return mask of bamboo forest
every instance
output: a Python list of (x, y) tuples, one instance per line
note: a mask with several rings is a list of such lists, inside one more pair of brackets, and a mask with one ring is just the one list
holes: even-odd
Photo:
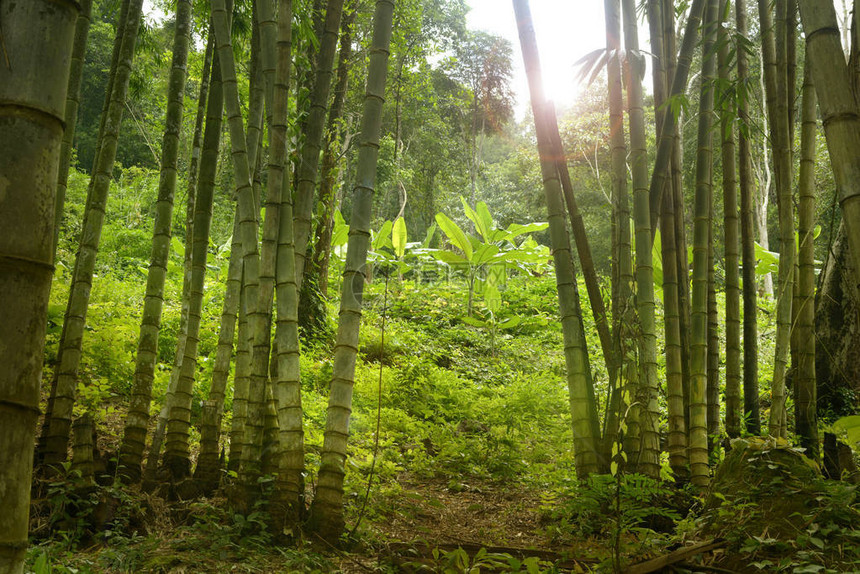
[(860, 571), (860, 0), (0, 0), (0, 574), (177, 573), (821, 573)]

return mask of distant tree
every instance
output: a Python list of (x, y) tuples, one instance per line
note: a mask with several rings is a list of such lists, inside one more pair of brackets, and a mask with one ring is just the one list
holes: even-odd
[(466, 130), (469, 153), (469, 169), (471, 185), (470, 203), (474, 204), (477, 190), (478, 173), (482, 158), (483, 134), (498, 132), (513, 114), (514, 95), (510, 84), (512, 77), (512, 46), (508, 40), (485, 32), (469, 32), (465, 40), (455, 50), (456, 63), (455, 74), (471, 91), (471, 105), (466, 119), (468, 126)]

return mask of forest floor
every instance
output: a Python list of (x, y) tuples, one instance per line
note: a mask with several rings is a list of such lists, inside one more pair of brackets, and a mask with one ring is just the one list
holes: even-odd
[[(626, 565), (717, 537), (729, 539), (731, 550), (712, 549), (702, 558), (714, 571), (812, 573), (859, 571), (860, 514), (854, 486), (828, 486), (826, 491), (785, 490), (780, 475), (766, 486), (780, 497), (813, 502), (777, 533), (771, 505), (764, 516), (754, 497), (702, 513), (704, 501), (674, 487), (671, 480), (651, 481), (636, 475), (594, 478), (585, 483), (576, 481), (562, 343), (553, 278), (521, 276), (509, 279), (503, 309), (493, 319), (478, 300), (472, 313), (485, 321), (483, 328), (464, 323), (466, 296), (459, 282), (424, 285), (393, 283), (387, 298), (378, 284), (368, 286), (356, 374), (345, 490), (347, 532), (359, 527), (338, 550), (310, 537), (292, 545), (279, 545), (269, 529), (264, 505), (245, 515), (232, 512), (225, 497), (175, 502), (118, 485), (109, 475), (100, 488), (81, 497), (70, 478), (59, 477), (35, 490), (28, 571), (37, 574), (258, 572), (263, 573), (507, 572), (612, 571), (615, 548)], [(110, 459), (121, 437), (139, 319), (139, 286), (104, 277), (109, 284), (94, 292), (81, 374), (92, 390), (86, 397), (98, 423), (99, 445)], [(328, 332), (302, 347), (302, 385), (309, 500), (312, 496), (326, 416), (336, 306), (329, 306)], [(178, 324), (178, 309), (167, 307), (154, 390), (158, 398), (164, 393)], [(211, 354), (216, 347), (218, 304), (204, 310), (200, 349)], [(193, 403), (196, 410), (205, 399), (213, 361), (202, 360)], [(47, 355), (49, 366), (59, 335), (62, 306), (54, 303)], [(609, 395), (600, 360), (595, 356), (591, 365), (598, 397)], [(514, 330), (502, 331), (492, 322), (514, 315), (523, 319)], [(582, 310), (591, 341), (597, 339), (587, 306)], [(66, 287), (56, 283), (53, 297), (59, 300)], [(720, 528), (704, 527), (722, 520)]]

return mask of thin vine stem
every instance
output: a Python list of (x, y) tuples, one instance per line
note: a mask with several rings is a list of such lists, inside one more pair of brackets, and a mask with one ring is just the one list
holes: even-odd
[(378, 381), (377, 400), (376, 427), (374, 441), (374, 446), (372, 460), (365, 495), (357, 521), (350, 532), (349, 537), (352, 538), (360, 525), (364, 517), (372, 485), (376, 463), (378, 455), (380, 430), (381, 426), (381, 408), (383, 376), (383, 368), (384, 366), (382, 358), (384, 354), (385, 332), (387, 313), (387, 302), (390, 273), (385, 273), (385, 279), (384, 296), (383, 301), (380, 346), (379, 373)]

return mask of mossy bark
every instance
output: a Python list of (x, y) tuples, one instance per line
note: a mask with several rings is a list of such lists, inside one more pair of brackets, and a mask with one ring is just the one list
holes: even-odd
[(307, 246), (311, 230), (311, 218), (314, 206), (314, 195), (319, 167), (320, 151), (328, 106), (333, 64), (337, 46), (338, 33), (343, 10), (344, 0), (328, 0), (322, 32), (319, 38), (319, 50), (315, 59), (315, 77), (310, 97), (310, 108), (304, 131), (304, 138), (297, 174), (297, 185), (295, 195), (294, 221), (293, 225), (294, 235), (297, 282), (297, 286), (300, 290), (304, 273)]
[(335, 208), (338, 202), (338, 194), (336, 187), (339, 179), (341, 148), (345, 139), (345, 129), (342, 125), (345, 99), (347, 91), (352, 50), (353, 26), (357, 11), (353, 0), (346, 7), (341, 24), (340, 45), (332, 103), (329, 111), (326, 129), (327, 136), (322, 158), (319, 200), (324, 208), (320, 223), (315, 234), (315, 244), (311, 263), (317, 278), (317, 287), (323, 296), (328, 297), (328, 279)]
[(801, 446), (806, 449), (805, 455), (816, 462), (820, 460), (817, 408), (817, 393), (815, 371), (816, 349), (816, 339), (814, 330), (815, 314), (814, 296), (815, 292), (815, 256), (814, 252), (815, 202), (815, 176), (817, 120), (817, 101), (811, 73), (809, 56), (805, 62), (802, 104), (801, 151), (799, 177), (798, 231), (800, 244), (799, 257), (797, 328), (799, 341), (795, 385), (795, 423)]
[[(752, 125), (749, 109), (749, 97), (738, 98), (738, 117), (740, 124), (738, 136), (738, 167), (741, 219), (741, 248), (743, 283), (743, 410), (746, 432), (756, 435), (761, 433), (758, 385), (758, 340), (755, 241), (754, 214), (755, 210), (750, 140), (749, 136)], [(747, 39), (747, 17), (746, 0), (736, 0), (735, 9), (737, 33), (740, 38)], [(745, 84), (749, 78), (749, 66), (746, 51), (736, 51), (738, 84)]]
[(80, 10), (76, 23), (75, 37), (71, 57), (71, 62), (65, 107), (64, 118), (65, 127), (60, 155), (55, 206), (54, 239), (53, 251), (55, 258), (63, 219), (66, 191), (80, 100), (80, 91), (83, 75), (84, 60), (91, 21), (92, 0), (80, 0)]
[(365, 279), (367, 254), (370, 242), (370, 222), (376, 182), (376, 173), (392, 27), (394, 4), (393, 0), (377, 0), (373, 21), (373, 32), (370, 51), (355, 188), (340, 307), (338, 329), (334, 353), (334, 363), (324, 441), (315, 499), (311, 508), (310, 527), (326, 540), (336, 543), (344, 527), (343, 508), (343, 487), (356, 358), (361, 317), (361, 305)]
[(113, 83), (104, 117), (104, 132), (91, 179), (83, 225), (71, 285), (58, 354), (57, 379), (56, 391), (53, 397), (51, 416), (45, 442), (45, 463), (54, 464), (66, 461), (73, 406), (76, 394), (86, 319), (95, 266), (115, 159), (120, 129), (132, 67), (135, 46), (141, 18), (142, 0), (130, 0), (120, 48), (115, 67), (112, 71)]
[(207, 114), (196, 196), (192, 246), (192, 271), (189, 293), (187, 333), (177, 384), (168, 407), (168, 420), (166, 428), (164, 463), (174, 479), (184, 478), (190, 473), (189, 444), (189, 435), (192, 395), (197, 363), (197, 355), (207, 257), (214, 196), (215, 180), (220, 144), (223, 104), (223, 93), (221, 73), (218, 63), (218, 54), (214, 54), (207, 108)]
[(551, 107), (543, 95), (540, 63), (532, 20), (527, 0), (514, 0), (514, 7), (517, 18), (521, 48), (529, 82), (529, 88), (534, 116), (545, 196), (547, 201), (548, 215), (562, 326), (564, 335), (564, 351), (574, 436), (574, 448), (577, 476), (582, 477), (599, 471), (598, 444), (596, 410), (590, 376), (587, 348), (580, 309), (576, 275), (566, 223), (567, 219), (553, 149), (551, 125), (553, 120)]
[(836, 15), (832, 3), (799, 0), (799, 6), (810, 62), (811, 73), (819, 103), (830, 158), (842, 210), (846, 237), (850, 246), (848, 252), (855, 273), (849, 277), (851, 287), (849, 296), (856, 300), (860, 280), (857, 276), (860, 265), (860, 162), (857, 152), (860, 147), (860, 117), (852, 88), (850, 75), (843, 56)]
[[(720, 95), (720, 118), (722, 161), (722, 177), (724, 221), (725, 315), (726, 361), (725, 389), (726, 403), (725, 427), (727, 434), (732, 438), (740, 436), (741, 426), (741, 347), (740, 302), (739, 228), (736, 151), (734, 129), (734, 123), (737, 113), (735, 103), (730, 92), (724, 88)], [(718, 66), (721, 86), (728, 86), (731, 79), (728, 30), (723, 26), (719, 27), (719, 39)], [(721, 14), (726, 14), (726, 0), (721, 5)]]
[(645, 55), (639, 50), (638, 25), (634, 2), (630, 0), (623, 0), (625, 44), (628, 54), (629, 76), (630, 80), (627, 89), (631, 147), (631, 168), (633, 187), (633, 215), (636, 245), (636, 305), (640, 328), (639, 359), (640, 376), (636, 399), (643, 407), (640, 412), (640, 428), (641, 438), (638, 469), (644, 474), (658, 479), (660, 472), (659, 420), (657, 362), (657, 328), (655, 320), (655, 302), (649, 198), (648, 163), (642, 81), (645, 71)]
[(191, 39), (192, 0), (177, 0), (171, 70), (168, 83), (167, 110), (162, 147), (162, 159), (149, 270), (137, 351), (133, 384), (123, 440), (120, 450), (120, 474), (127, 482), (135, 482), (140, 478), (141, 466), (146, 438), (155, 368), (170, 244), (177, 171), (187, 69), (188, 52)]
[(712, 191), (712, 115), (714, 96), (714, 79), (716, 64), (713, 49), (716, 38), (717, 0), (708, 0), (704, 21), (704, 56), (702, 67), (696, 166), (696, 184), (694, 221), (692, 312), (690, 414), (689, 440), (692, 483), (700, 489), (708, 486), (709, 477), (707, 414), (708, 288), (708, 268), (709, 264)]
[(769, 122), (769, 136), (774, 154), (774, 171), (778, 205), (780, 236), (780, 251), (777, 294), (777, 328), (775, 348), (773, 379), (771, 385), (771, 404), (768, 431), (772, 436), (786, 436), (785, 410), (786, 393), (785, 378), (787, 368), (792, 316), (793, 278), (796, 258), (795, 253), (791, 165), (791, 143), (789, 137), (788, 99), (785, 52), (786, 40), (785, 12), (787, 8), (785, 0), (776, 0), (777, 17), (775, 26), (770, 0), (758, 0), (759, 18), (761, 25), (767, 114)]
[[(674, 136), (679, 116), (673, 113), (668, 113), (665, 117), (660, 134), (658, 134), (657, 152), (649, 186), (651, 217), (651, 225), (652, 235), (656, 233), (658, 219), (661, 206), (662, 195), (666, 187), (666, 181), (669, 177), (675, 140)], [(681, 48), (677, 58), (674, 62), (669, 98), (675, 98), (685, 93), (690, 69), (694, 52), (698, 42), (698, 35), (704, 9), (706, 4), (705, 0), (693, 0), (688, 16)]]
[(617, 276), (614, 281), (613, 314), (614, 356), (619, 357), (618, 381), (612, 381), (620, 394), (617, 402), (619, 421), (607, 430), (611, 440), (623, 426), (624, 430), (624, 446), (631, 468), (635, 468), (638, 462), (640, 448), (640, 404), (637, 400), (639, 374), (636, 359), (636, 316), (633, 292), (634, 274), (633, 268), (626, 158), (627, 148), (625, 140), (623, 116), (623, 97), (621, 59), (621, 17), (619, 0), (605, 0), (604, 5), (605, 16), (608, 86), (610, 125), (612, 211), (615, 224), (613, 239)]
[[(8, 60), (9, 66), (0, 57), (0, 230), (0, 290), (3, 294), (3, 303), (0, 307), (0, 346), (3, 358), (0, 369), (0, 493), (0, 572), (14, 574), (23, 572), (29, 521), (31, 480), (48, 305), (53, 266), (55, 200), (72, 45), (79, 6), (76, 1), (34, 1), (27, 2), (0, 2), (0, 20), (3, 24), (2, 52)], [(38, 49), (34, 49), (34, 39), (41, 39)]]

